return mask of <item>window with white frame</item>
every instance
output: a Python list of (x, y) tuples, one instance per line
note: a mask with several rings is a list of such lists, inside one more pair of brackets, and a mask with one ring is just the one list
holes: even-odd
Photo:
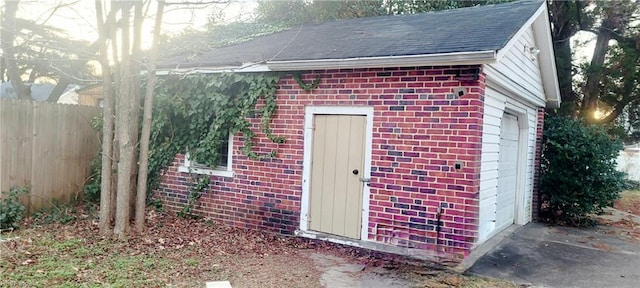
[(217, 166), (213, 167), (198, 163), (189, 159), (189, 152), (185, 152), (185, 158), (183, 164), (178, 168), (179, 172), (187, 172), (191, 173), (204, 174), (216, 176), (229, 177), (233, 177), (234, 173), (232, 170), (232, 163), (233, 139), (233, 135), (229, 133), (229, 138), (220, 145), (219, 150), (219, 154)]

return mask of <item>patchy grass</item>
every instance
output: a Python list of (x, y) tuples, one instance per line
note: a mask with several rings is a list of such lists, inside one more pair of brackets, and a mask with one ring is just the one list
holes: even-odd
[(640, 216), (640, 190), (628, 190), (622, 192), (620, 199), (615, 201), (614, 206), (616, 209), (630, 213)]
[(0, 261), (0, 272), (3, 276), (3, 282), (0, 286), (7, 287), (51, 287), (55, 286), (76, 287), (101, 287), (105, 284), (110, 284), (117, 287), (143, 287), (160, 286), (164, 283), (169, 283), (166, 273), (171, 271), (169, 263), (162, 255), (129, 254), (129, 249), (118, 247), (122, 244), (106, 239), (91, 243), (83, 239), (60, 237), (48, 231), (38, 234), (36, 230), (26, 230), (19, 234), (20, 238), (9, 241), (2, 244), (2, 257)]
[(79, 211), (72, 222), (64, 224), (49, 220), (47, 225), (30, 219), (22, 225), (29, 228), (0, 235), (0, 274), (2, 278), (0, 287), (203, 287), (206, 281), (229, 280), (234, 287), (319, 287), (322, 270), (309, 255), (313, 253), (326, 253), (343, 258), (348, 262), (364, 264), (367, 271), (371, 268), (380, 268), (393, 277), (402, 277), (415, 285), (411, 287), (520, 287), (506, 281), (463, 275), (430, 268), (419, 261), (381, 253), (306, 239), (281, 237), (276, 235), (227, 227), (208, 220), (197, 221), (177, 218), (169, 215), (150, 212), (148, 216), (147, 231), (143, 234), (132, 233), (128, 240), (121, 241), (101, 236), (95, 220)]

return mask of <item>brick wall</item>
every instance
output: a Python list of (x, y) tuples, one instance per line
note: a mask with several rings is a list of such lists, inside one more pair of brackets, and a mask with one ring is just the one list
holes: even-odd
[[(310, 92), (302, 90), (290, 75), (280, 80), (277, 94), (278, 110), (272, 121), (273, 133), (286, 136), (286, 143), (277, 145), (258, 133), (257, 151), (265, 153), (277, 148), (278, 157), (272, 160), (256, 161), (248, 159), (239, 151), (242, 144), (239, 134), (235, 137), (233, 169), (236, 174), (234, 178), (212, 177), (212, 183), (202, 198), (196, 211), (204, 216), (232, 225), (291, 234), (299, 227), (303, 158), (303, 131), (305, 106), (313, 105), (374, 106), (370, 208), (368, 234), (361, 238), (404, 247), (424, 249), (460, 258), (468, 253), (475, 240), (477, 227), (484, 83), (484, 74), (477, 80), (456, 81), (457, 70), (472, 68), (468, 66), (433, 67), (312, 71), (303, 76), (308, 83), (320, 76), (321, 82), (317, 89)], [(184, 159), (179, 154), (164, 174), (162, 184), (157, 194), (169, 209), (178, 210), (185, 202), (190, 177), (185, 173), (178, 173), (177, 168)], [(454, 96), (454, 88), (465, 87), (467, 94), (461, 97)], [(258, 132), (259, 119), (250, 119)], [(438, 207), (442, 208), (440, 225), (437, 220)], [(462, 162), (462, 169), (453, 169), (456, 162)]]
[(536, 221), (539, 219), (540, 203), (541, 205), (539, 189), (540, 171), (540, 162), (543, 137), (544, 118), (545, 114), (545, 108), (538, 108), (537, 115), (536, 140), (534, 164), (533, 190), (532, 193), (532, 221)]

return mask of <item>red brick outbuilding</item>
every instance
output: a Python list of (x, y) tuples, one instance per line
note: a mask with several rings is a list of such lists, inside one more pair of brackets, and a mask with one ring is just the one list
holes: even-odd
[(253, 119), (259, 150), (279, 152), (274, 159), (250, 160), (242, 152), (240, 135), (231, 135), (225, 161), (220, 167), (194, 167), (186, 155), (179, 155), (164, 174), (157, 195), (169, 209), (181, 209), (187, 198), (190, 172), (210, 175), (212, 182), (195, 210), (199, 214), (231, 225), (314, 238), (403, 254), (463, 260), (493, 237), (515, 225), (523, 225), (535, 219), (537, 203), (537, 180), (544, 107), (558, 107), (560, 101), (546, 3), (539, 1), (518, 1), (509, 3), (422, 14), (360, 18), (298, 27), (231, 46), (216, 48), (194, 57), (169, 59), (163, 66), (165, 71), (199, 73), (288, 71), (301, 75), (307, 83), (319, 79), (318, 87), (309, 91), (302, 89), (290, 73), (277, 83), (277, 110), (271, 124), (274, 134), (286, 136), (286, 143), (275, 144), (259, 131), (260, 119)]

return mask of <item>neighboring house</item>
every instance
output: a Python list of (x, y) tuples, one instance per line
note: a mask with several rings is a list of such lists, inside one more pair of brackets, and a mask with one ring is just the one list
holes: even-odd
[(66, 104), (75, 105), (79, 104), (78, 101), (78, 95), (76, 92), (77, 88), (63, 93), (58, 99), (57, 103), (60, 104)]
[(92, 85), (88, 86), (75, 90), (78, 95), (79, 104), (82, 105), (104, 107), (103, 94), (103, 88), (102, 83)]
[[(42, 102), (47, 100), (55, 86), (54, 84), (46, 83), (24, 83), (30, 90), (31, 96), (33, 100)], [(0, 85), (0, 98), (17, 98), (17, 94), (16, 94), (11, 82), (2, 82)], [(69, 84), (65, 90), (66, 91), (70, 91), (78, 88), (78, 86), (74, 84)]]
[[(231, 225), (298, 235), (397, 253), (425, 256), (443, 256), (458, 261), (468, 256), (489, 239), (512, 225), (524, 225), (537, 215), (537, 182), (544, 107), (558, 107), (560, 100), (546, 3), (541, 1), (521, 1), (508, 3), (413, 15), (370, 17), (302, 26), (231, 46), (212, 49), (194, 57), (168, 59), (159, 66), (166, 72), (218, 73), (225, 70), (246, 73), (266, 71), (297, 71), (308, 81), (319, 78), (320, 85), (312, 91), (304, 91), (290, 75), (281, 79), (277, 91), (278, 110), (272, 120), (273, 131), (288, 138), (285, 144), (262, 144), (279, 150), (277, 158), (271, 161), (252, 161), (241, 153), (241, 137), (231, 137), (225, 163), (209, 169), (196, 168), (193, 172), (211, 175), (210, 191), (203, 195), (196, 212)], [(157, 195), (169, 209), (180, 209), (187, 198), (190, 160), (180, 154), (164, 175)]]
[(617, 170), (623, 172), (627, 173), (626, 177), (631, 180), (640, 181), (640, 144), (636, 143), (637, 144), (625, 146), (624, 150), (620, 151), (619, 155), (617, 158)]
[(61, 95), (57, 103), (66, 104), (75, 104), (88, 106), (92, 106), (103, 107), (102, 83), (99, 83), (68, 91)]

